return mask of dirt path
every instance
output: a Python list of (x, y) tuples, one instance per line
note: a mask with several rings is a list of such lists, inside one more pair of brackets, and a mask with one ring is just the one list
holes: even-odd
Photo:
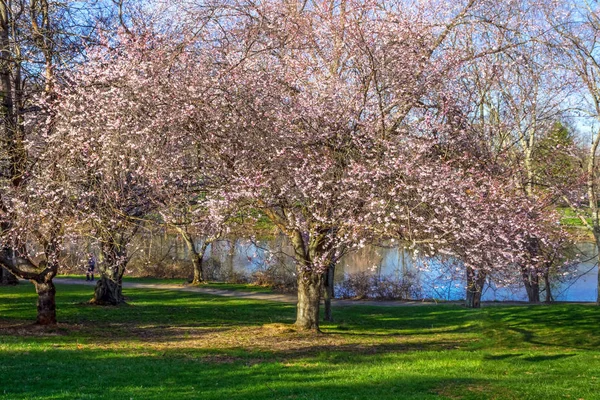
[[(200, 293), (226, 297), (256, 300), (260, 300), (280, 302), (293, 304), (297, 304), (297, 296), (293, 294), (266, 293), (219, 289), (208, 287), (187, 286), (175, 284), (159, 284), (128, 282), (123, 282), (123, 288), (136, 288), (149, 289), (170, 290)], [(365, 300), (352, 300), (334, 299), (332, 303), (336, 306), (357, 306), (404, 307), (430, 305), (449, 304), (462, 305), (463, 301), (446, 301), (442, 302), (426, 301), (387, 301)], [(494, 302), (490, 301), (482, 302), (482, 307), (499, 306), (544, 306), (544, 303), (532, 304), (526, 302), (512, 301)], [(86, 281), (84, 279), (62, 278), (54, 278), (54, 282), (58, 284), (69, 284), (94, 286), (96, 282)], [(581, 304), (594, 305), (594, 302), (565, 302), (571, 304)], [(563, 303), (563, 302), (552, 303), (554, 304)]]
[[(218, 289), (207, 287), (203, 287), (187, 286), (171, 284), (159, 284), (128, 282), (123, 282), (123, 288), (134, 288), (171, 290), (200, 293), (226, 297), (271, 301), (295, 304), (297, 301), (297, 296), (292, 294), (265, 293)], [(337, 306), (350, 306), (355, 305), (378, 306), (408, 306), (431, 305), (437, 303), (418, 301), (383, 301), (361, 300), (348, 300), (336, 299), (332, 302)], [(64, 278), (55, 278), (54, 282), (58, 284), (68, 284), (94, 286), (96, 282), (86, 281), (82, 279)]]

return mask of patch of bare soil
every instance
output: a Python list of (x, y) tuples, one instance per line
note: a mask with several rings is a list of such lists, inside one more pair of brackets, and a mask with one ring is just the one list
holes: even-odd
[(75, 331), (81, 330), (81, 326), (72, 324), (59, 324), (51, 326), (38, 325), (29, 321), (21, 321), (9, 320), (11, 321), (0, 320), (0, 335), (12, 335), (24, 337), (37, 337), (60, 336), (68, 335)]
[(297, 331), (292, 325), (280, 324), (268, 324), (261, 326), (225, 326), (221, 327), (193, 326), (146, 325), (119, 323), (74, 325), (60, 324), (54, 327), (44, 327), (28, 323), (0, 320), (0, 335), (29, 336), (63, 336), (60, 346), (66, 348), (75, 347), (79, 350), (124, 351), (132, 351), (157, 356), (182, 357), (202, 362), (225, 363), (240, 361), (252, 364), (276, 360), (284, 363), (318, 354), (326, 356), (334, 352), (345, 352), (364, 355), (411, 351), (456, 349), (468, 344), (469, 338), (464, 336), (450, 335), (366, 335), (350, 332), (320, 333)]

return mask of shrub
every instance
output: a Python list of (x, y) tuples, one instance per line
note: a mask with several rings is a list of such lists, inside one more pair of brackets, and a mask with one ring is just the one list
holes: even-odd
[(416, 283), (416, 275), (408, 273), (398, 280), (385, 276), (381, 277), (368, 272), (360, 272), (353, 274), (347, 274), (342, 282), (337, 285), (336, 290), (337, 297), (348, 299), (366, 299), (389, 300), (402, 300), (415, 299), (421, 297), (421, 290)]

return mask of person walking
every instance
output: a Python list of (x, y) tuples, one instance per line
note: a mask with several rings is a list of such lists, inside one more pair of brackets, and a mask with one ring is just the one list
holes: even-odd
[(96, 264), (96, 261), (94, 256), (91, 252), (88, 256), (87, 268), (86, 277), (86, 281), (94, 281), (94, 272)]

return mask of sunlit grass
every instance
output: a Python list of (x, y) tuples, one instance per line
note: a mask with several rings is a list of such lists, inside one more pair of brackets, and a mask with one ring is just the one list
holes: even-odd
[(61, 323), (57, 328), (43, 329), (28, 324), (35, 319), (35, 294), (30, 284), (17, 287), (0, 287), (0, 398), (13, 399), (324, 399), (590, 399), (599, 398), (600, 362), (600, 310), (594, 306), (566, 305), (525, 307), (503, 306), (472, 310), (450, 305), (387, 308), (381, 307), (352, 306), (334, 310), (336, 322), (323, 325), (323, 334), (315, 335), (295, 331), (291, 326), (295, 312), (293, 305), (161, 290), (126, 289), (129, 305), (117, 308), (91, 306), (85, 303), (91, 296), (92, 287), (58, 285), (58, 312)]
[[(569, 207), (560, 207), (557, 209), (561, 216), (561, 224), (565, 226), (578, 227), (584, 227), (585, 225), (581, 219), (579, 218), (578, 214)], [(584, 216), (587, 222), (587, 223), (591, 225), (592, 221), (587, 211)]]

